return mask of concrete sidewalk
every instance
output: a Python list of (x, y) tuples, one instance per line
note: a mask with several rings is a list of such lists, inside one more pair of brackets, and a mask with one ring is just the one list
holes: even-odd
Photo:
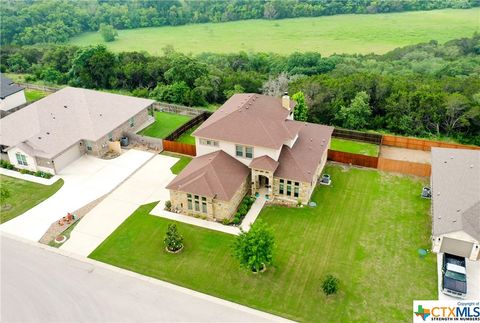
[(263, 208), (266, 202), (266, 197), (262, 194), (258, 197), (257, 197), (255, 201), (251, 207), (248, 213), (247, 213), (240, 226), (243, 230), (244, 231), (249, 231), (251, 226), (255, 221)]
[(169, 192), (164, 187), (173, 179), (175, 175), (171, 173), (170, 169), (179, 159), (163, 155), (156, 155), (152, 159), (139, 169), (80, 220), (78, 224), (73, 230), (69, 239), (60, 248), (80, 255), (87, 256), (94, 250), (126, 219), (141, 205), (157, 201), (160, 201), (159, 205), (164, 205), (165, 201), (169, 199)]
[(85, 155), (67, 167), (58, 174), (64, 181), (62, 188), (48, 199), (19, 216), (1, 225), (0, 226), (0, 231), (9, 233), (30, 240), (37, 241), (43, 236), (50, 226), (50, 225), (64, 216), (69, 212), (74, 212), (89, 203), (110, 192), (146, 162), (154, 156), (152, 153), (132, 149), (125, 152), (117, 158), (110, 160), (101, 159), (91, 156)]

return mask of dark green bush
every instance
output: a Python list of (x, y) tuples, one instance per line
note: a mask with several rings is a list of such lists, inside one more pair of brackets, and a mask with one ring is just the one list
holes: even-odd
[(329, 275), (326, 276), (322, 284), (322, 288), (324, 292), (327, 296), (333, 294), (334, 294), (338, 291), (339, 279), (334, 276), (329, 274)]

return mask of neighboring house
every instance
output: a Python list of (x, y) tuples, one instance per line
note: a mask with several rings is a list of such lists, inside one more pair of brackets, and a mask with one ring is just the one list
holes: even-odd
[(432, 198), (432, 220), (433, 226), (432, 235), (433, 251), (437, 253), (442, 252), (448, 253), (474, 260), (480, 260), (480, 151), (476, 150), (432, 148), (432, 174), (431, 178)]
[(167, 187), (170, 191), (172, 208), (176, 211), (191, 215), (205, 216), (214, 221), (232, 217), (245, 194), (262, 195), (277, 202), (292, 204), (300, 203), (307, 204), (325, 164), (330, 143), (333, 127), (292, 120), (295, 103), (286, 95), (281, 98), (255, 94), (235, 94), (193, 133), (196, 141), (197, 156)]
[(35, 171), (39, 170), (51, 173), (56, 173), (85, 153), (100, 157), (108, 151), (108, 142), (118, 140), (125, 131), (136, 131), (145, 124), (148, 119), (148, 110), (155, 101), (79, 88), (67, 87), (31, 104), (28, 109), (22, 109), (5, 117), (0, 120), (0, 143), (3, 153), (7, 153), (9, 161), (18, 168)]
[(17, 85), (10, 79), (0, 74), (0, 110), (4, 111), (8, 111), (23, 105), (26, 103), (26, 99), (24, 91), (24, 88)]

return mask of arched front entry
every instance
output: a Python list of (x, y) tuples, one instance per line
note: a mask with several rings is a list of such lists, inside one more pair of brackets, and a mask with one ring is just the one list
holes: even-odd
[(268, 177), (263, 175), (259, 175), (258, 182), (259, 180), (259, 188), (268, 188), (270, 184), (269, 182), (269, 178)]

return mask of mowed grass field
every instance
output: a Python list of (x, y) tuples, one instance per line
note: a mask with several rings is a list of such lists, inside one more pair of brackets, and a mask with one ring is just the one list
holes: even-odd
[(42, 202), (58, 191), (63, 186), (64, 182), (61, 178), (52, 185), (44, 185), (18, 179), (11, 177), (0, 175), (0, 185), (7, 188), (10, 192), (10, 196), (6, 201), (10, 208), (0, 211), (0, 223), (6, 222), (22, 214), (33, 207)]
[[(431, 254), (422, 259), (418, 255), (417, 248), (429, 248), (430, 224), (430, 201), (420, 198), (420, 191), (426, 181), (410, 177), (392, 175), (375, 171), (330, 165), (325, 169), (332, 177), (333, 185), (317, 187), (312, 199), (318, 203), (317, 207), (291, 208), (272, 206), (264, 208), (259, 218), (272, 228), (276, 241), (274, 265), (261, 275), (251, 273), (240, 267), (232, 252), (234, 236), (177, 222), (178, 229), (184, 237), (185, 249), (180, 254), (172, 255), (164, 251), (163, 240), (169, 220), (148, 214), (155, 204), (143, 205), (91, 254), (91, 258), (262, 310), (303, 322), (406, 322), (411, 320), (413, 299), (435, 299), (437, 294), (436, 257)], [(333, 274), (340, 279), (340, 289), (337, 295), (326, 297), (321, 290), (321, 283), (326, 274)]]
[(180, 52), (200, 53), (204, 52), (227, 53), (242, 51), (271, 52), (286, 54), (297, 51), (316, 51), (324, 55), (330, 55), (334, 53), (384, 53), (397, 47), (424, 42), (434, 39), (441, 42), (460, 37), (470, 36), (480, 29), (480, 8), (463, 10), (456, 9), (365, 15), (342, 15), (308, 18), (300, 18), (277, 20), (251, 20), (222, 23), (195, 24), (183, 26), (146, 28), (127, 30), (120, 30), (118, 39), (110, 43), (105, 43), (98, 32), (86, 33), (71, 39), (70, 43), (81, 46), (104, 44), (113, 51), (145, 51), (155, 54), (161, 54), (164, 46), (171, 45)]

